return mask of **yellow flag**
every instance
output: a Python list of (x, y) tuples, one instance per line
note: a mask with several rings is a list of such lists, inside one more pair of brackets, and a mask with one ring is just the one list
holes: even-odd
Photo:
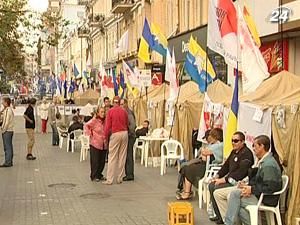
[(138, 57), (146, 63), (150, 63), (151, 62), (150, 57), (149, 50), (149, 46), (147, 42), (145, 41), (143, 37), (141, 37), (141, 39), (138, 52)]
[(259, 34), (256, 27), (254, 20), (250, 14), (250, 13), (247, 6), (245, 5), (244, 4), (243, 12), (243, 16), (246, 23), (251, 34), (253, 39), (258, 47), (262, 46), (261, 45)]

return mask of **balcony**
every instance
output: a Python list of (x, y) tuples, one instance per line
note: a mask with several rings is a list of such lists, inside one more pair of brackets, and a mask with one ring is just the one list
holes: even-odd
[(91, 1), (88, 0), (78, 0), (78, 5), (86, 5)]
[(93, 27), (98, 27), (102, 26), (104, 21), (105, 21), (105, 15), (103, 14), (90, 14), (88, 17), (89, 21), (89, 25)]
[(135, 0), (112, 0), (112, 8), (111, 12), (115, 14), (123, 14), (127, 11), (133, 8), (134, 4), (135, 4)]
[(88, 38), (89, 36), (89, 32), (90, 32), (88, 28), (86, 27), (81, 27), (77, 29), (79, 39), (80, 38)]

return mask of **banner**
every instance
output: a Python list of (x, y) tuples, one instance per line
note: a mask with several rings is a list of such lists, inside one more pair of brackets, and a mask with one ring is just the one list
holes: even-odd
[(152, 81), (152, 85), (162, 85), (163, 81), (164, 83), (165, 70), (165, 66), (163, 65), (154, 65), (152, 66), (151, 77)]
[(203, 105), (203, 106), (200, 118), (199, 128), (197, 140), (201, 141), (204, 136), (206, 131), (213, 128), (222, 128), (223, 130), (223, 115), (224, 107), (222, 104), (218, 103), (213, 103), (210, 99), (206, 92), (205, 95)]
[[(288, 72), (288, 64), (289, 60), (288, 59), (289, 51), (288, 44), (288, 40), (283, 40), (282, 44), (281, 41), (275, 41), (264, 43), (260, 48), (261, 54), (262, 52), (263, 57), (267, 64), (268, 70), (270, 74), (274, 74), (279, 72), (283, 70), (287, 70)], [(283, 65), (282, 62), (282, 58), (283, 60)], [(283, 51), (282, 49), (283, 46)]]
[(142, 69), (144, 70), (140, 70), (140, 80), (142, 87), (150, 87), (152, 82), (151, 81), (151, 70)]
[(240, 131), (244, 133), (246, 138), (246, 143), (249, 148), (252, 149), (252, 145), (254, 141), (254, 138), (259, 135), (264, 135), (262, 134), (269, 136), (271, 139), (271, 121), (272, 109), (269, 108), (265, 110), (260, 109), (259, 106), (253, 105), (255, 104), (244, 103), (240, 103), (239, 107), (238, 122), (238, 131)]

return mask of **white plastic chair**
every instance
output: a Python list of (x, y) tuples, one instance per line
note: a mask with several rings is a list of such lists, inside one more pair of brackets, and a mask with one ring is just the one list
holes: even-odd
[[(78, 138), (82, 135), (83, 135), (83, 130), (79, 129), (78, 130), (72, 131), (72, 132), (68, 134), (67, 150), (68, 153), (69, 149), (69, 142), (71, 142), (71, 148), (73, 154), (75, 149), (75, 144), (76, 142), (80, 142), (82, 141)], [(73, 133), (74, 137), (73, 139), (70, 138)]]
[(57, 129), (59, 137), (59, 148), (62, 149), (63, 141), (63, 140), (68, 138), (67, 130), (62, 129), (59, 127), (57, 127)]
[[(182, 147), (181, 143), (176, 140), (168, 140), (164, 142), (163, 143), (161, 146), (161, 175), (164, 175), (166, 172), (166, 164), (167, 160), (172, 159), (173, 159), (177, 160), (178, 164), (178, 172), (180, 169), (180, 159), (181, 161), (184, 157), (183, 147)], [(178, 155), (178, 148), (180, 152), (179, 153)]]
[[(133, 149), (134, 163), (136, 160), (136, 154), (137, 150), (139, 150), (141, 154), (141, 165), (143, 165), (144, 158), (145, 148), (145, 141), (141, 140), (142, 139), (137, 138), (134, 144)], [(141, 143), (141, 145), (138, 145), (138, 143)]]
[(216, 166), (209, 164), (210, 158), (211, 157), (207, 157), (207, 161), (205, 174), (203, 178), (199, 180), (198, 185), (198, 189), (199, 207), (201, 210), (202, 206), (202, 202), (206, 203), (208, 210), (210, 199), (210, 197), (207, 186), (208, 186), (209, 182), (209, 180), (215, 176), (221, 168), (221, 166)]
[(80, 158), (80, 162), (81, 162), (87, 159), (88, 153), (89, 147), (90, 149), (89, 136), (83, 135), (82, 134), (79, 138), (81, 142), (81, 147)]
[(277, 222), (278, 225), (282, 225), (282, 221), (281, 218), (279, 204), (280, 206), (280, 202), (278, 199), (277, 205), (273, 207), (271, 206), (267, 206), (263, 205), (262, 201), (264, 196), (269, 195), (280, 195), (284, 193), (286, 191), (288, 184), (289, 179), (287, 175), (282, 175), (282, 189), (279, 191), (272, 194), (265, 194), (263, 193), (261, 194), (259, 199), (257, 205), (250, 205), (246, 206), (246, 209), (249, 211), (250, 215), (251, 225), (257, 225), (258, 223), (258, 211), (265, 211), (266, 213), (268, 222), (271, 222), (268, 224), (274, 225), (275, 223), (273, 214), (275, 214)]

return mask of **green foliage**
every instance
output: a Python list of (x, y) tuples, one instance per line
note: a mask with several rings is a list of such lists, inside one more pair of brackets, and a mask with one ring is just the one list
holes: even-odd
[(26, 3), (26, 0), (0, 0), (0, 62), (0, 68), (6, 71), (6, 75), (11, 79), (16, 77), (20, 77), (24, 72), (24, 66), (23, 45), (20, 41), (21, 36), (18, 30), (20, 23), (24, 22), (24, 13), (23, 9)]

